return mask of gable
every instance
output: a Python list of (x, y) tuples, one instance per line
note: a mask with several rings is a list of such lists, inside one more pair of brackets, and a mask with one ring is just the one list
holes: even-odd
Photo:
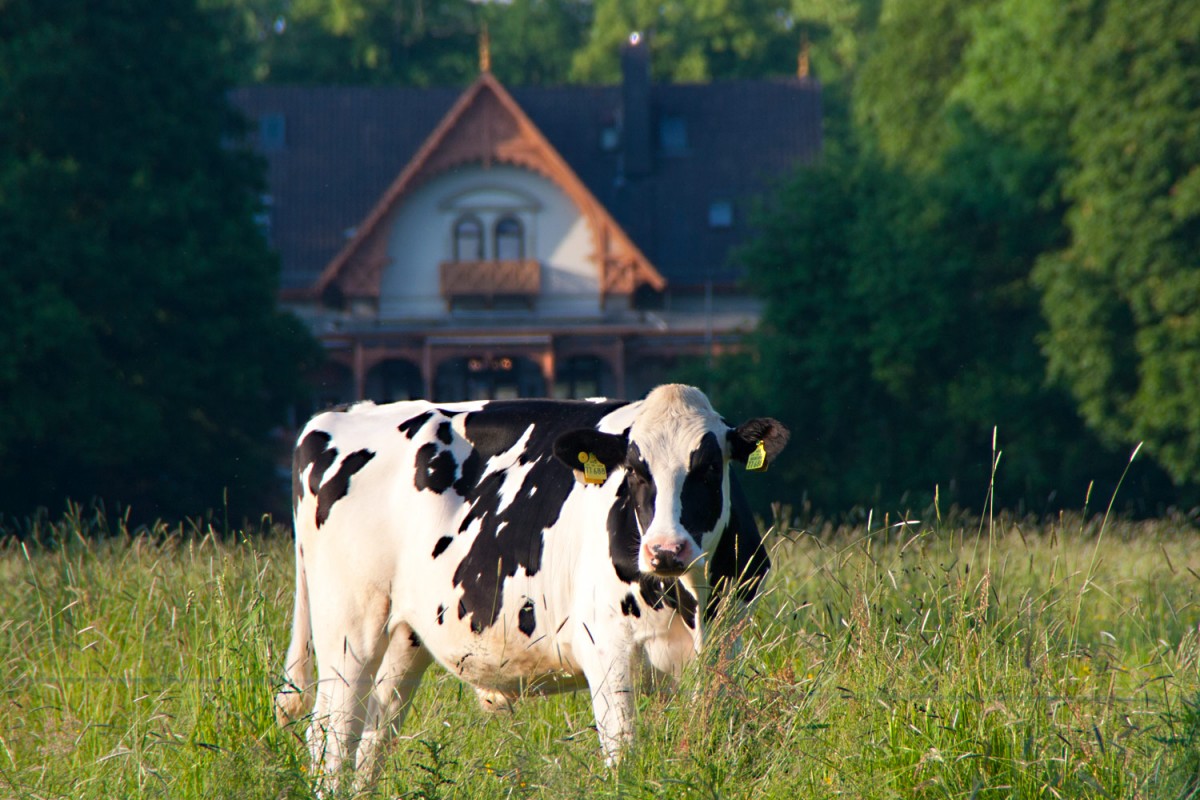
[(393, 260), (389, 252), (390, 230), (403, 203), (415, 191), (433, 179), (465, 165), (509, 165), (537, 173), (556, 184), (585, 219), (596, 245), (591, 255), (597, 271), (601, 296), (632, 293), (640, 284), (662, 290), (667, 283), (499, 83), (486, 71), (457, 101), (359, 226), (349, 242), (324, 270), (312, 290), (317, 297), (334, 287), (344, 297), (379, 300), (383, 273)]
[(590, 317), (602, 313), (599, 271), (592, 257), (598, 247), (587, 219), (557, 184), (537, 172), (506, 164), (490, 166), (469, 163), (436, 175), (408, 194), (387, 225), (385, 263), (381, 271), (378, 311), (381, 317), (391, 319), (431, 319), (443, 316), (449, 308), (459, 312), (532, 311), (541, 319)]

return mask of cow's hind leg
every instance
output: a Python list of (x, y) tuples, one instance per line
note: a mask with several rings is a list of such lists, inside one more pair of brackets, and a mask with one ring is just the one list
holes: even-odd
[(314, 771), (320, 774), (322, 787), (336, 789), (341, 769), (353, 763), (367, 715), (367, 708), (376, 674), (389, 644), (386, 627), (389, 603), (386, 595), (378, 595), (347, 606), (332, 603), (319, 608), (314, 605), (313, 637), (319, 672), (317, 702), (308, 736)]
[(432, 661), (432, 657), (408, 624), (398, 623), (391, 630), (390, 640), (371, 693), (366, 725), (357, 754), (357, 780), (362, 787), (374, 779), (386, 753), (388, 742), (399, 730), (410, 707), (413, 696), (426, 669)]

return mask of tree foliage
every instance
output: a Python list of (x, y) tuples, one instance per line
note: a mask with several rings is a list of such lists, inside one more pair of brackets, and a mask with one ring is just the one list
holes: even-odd
[(613, 83), (620, 80), (619, 56), (622, 43), (635, 31), (649, 37), (654, 75), (660, 79), (678, 82), (699, 82), (717, 78), (761, 77), (794, 73), (799, 45), (787, 3), (776, 0), (602, 0), (596, 3), (595, 19), (584, 47), (575, 54), (571, 77), (586, 83)]
[(0, 269), (7, 289), (0, 297), (5, 323), (0, 334), (0, 510), (21, 513), (38, 504), (57, 505), (66, 497), (133, 503), (136, 514), (199, 513), (228, 501), (235, 511), (259, 502), (272, 472), (269, 429), (282, 420), (283, 404), (298, 393), (301, 362), (313, 355), (312, 344), (295, 320), (275, 310), (276, 264), (254, 222), (261, 175), (257, 162), (226, 145), (236, 129), (226, 101), (226, 77), (215, 58), (219, 37), (213, 18), (196, 11), (193, 0), (116, 0), (112, 2), (7, 0), (0, 4)]
[(493, 72), (504, 82), (515, 85), (563, 83), (567, 78), (573, 52), (580, 47), (591, 21), (592, 4), (586, 0), (513, 0), (503, 3), (481, 3), (468, 0), (238, 0), (202, 0), (207, 5), (230, 15), (225, 49), (236, 57), (242, 81), (270, 83), (427, 86), (464, 84), (478, 73), (480, 35), (487, 26), (491, 43)]
[(1066, 247), (1040, 259), (1037, 272), (1050, 329), (1045, 341), (1053, 372), (1071, 388), (1087, 421), (1109, 441), (1145, 440), (1148, 451), (1180, 482), (1200, 482), (1200, 206), (1200, 8), (1193, 3), (1157, 0), (1135, 4), (1108, 3), (1099, 29), (1077, 54), (1073, 112), (1068, 129), (1071, 163), (1065, 189), (1072, 206), (1067, 218), (1071, 238)]
[(722, 363), (714, 379), (722, 404), (769, 409), (795, 426), (794, 457), (781, 463), (775, 485), (807, 486), (814, 501), (827, 508), (910, 502), (939, 486), (942, 498), (978, 506), (990, 481), (993, 429), (1004, 454), (996, 485), (999, 501), (1043, 509), (1081, 503), (1094, 479), (1102, 491), (1120, 476), (1127, 454), (1140, 439), (1177, 482), (1172, 491), (1153, 465), (1136, 465), (1131, 479), (1144, 502), (1167, 501), (1198, 481), (1200, 433), (1194, 387), (1200, 385), (1200, 283), (1196, 218), (1197, 130), (1196, 18), (1177, 3), (1159, 0), (1132, 7), (1103, 0), (1004, 0), (995, 4), (915, 0), (886, 6), (857, 68), (846, 75), (852, 113), (845, 127), (831, 128), (824, 159), (787, 182), (761, 216), (761, 237), (743, 253), (750, 285), (767, 299), (754, 354)]
[(1122, 463), (1086, 434), (1066, 394), (1044, 383), (1044, 363), (1035, 339), (1043, 327), (1028, 270), (1039, 244), (1056, 236), (1054, 219), (1017, 195), (1005, 198), (997, 184), (1017, 165), (1037, 173), (1014, 153), (1010, 161), (989, 163), (959, 152), (964, 172), (932, 178), (909, 175), (862, 148), (833, 147), (818, 168), (802, 172), (783, 187), (774, 205), (761, 217), (762, 236), (743, 253), (751, 284), (768, 298), (764, 322), (755, 339), (757, 362), (738, 361), (721, 367), (717, 393), (723, 405), (764, 405), (794, 427), (793, 450), (774, 475), (776, 487), (803, 485), (823, 508), (843, 508), (866, 503), (923, 505), (938, 486), (943, 501), (978, 506), (991, 479), (993, 430), (997, 430), (1006, 467), (996, 475), (997, 494), (1005, 502), (1046, 510), (1059, 495), (1079, 504), (1092, 478), (1118, 477)]

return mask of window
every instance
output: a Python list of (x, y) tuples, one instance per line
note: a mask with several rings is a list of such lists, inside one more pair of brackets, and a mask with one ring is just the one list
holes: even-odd
[(685, 118), (677, 115), (663, 115), (659, 123), (659, 145), (664, 154), (671, 155), (685, 155), (689, 150), (688, 130)]
[(613, 124), (609, 124), (604, 126), (600, 129), (599, 140), (600, 149), (605, 152), (615, 152), (618, 148), (620, 144), (620, 133), (618, 128)]
[(280, 113), (266, 113), (258, 119), (259, 129), (259, 139), (260, 147), (263, 152), (277, 152), (283, 150), (286, 144), (286, 117)]
[(254, 221), (260, 232), (268, 244), (273, 244), (273, 216), (272, 212), (274, 203), (273, 196), (269, 194), (264, 194), (260, 196), (260, 208), (254, 215)]
[(494, 243), (495, 259), (500, 260), (520, 260), (524, 258), (524, 233), (522, 224), (517, 218), (510, 216), (504, 216), (496, 222), (494, 232)]
[(455, 262), (472, 261), (482, 261), (484, 257), (484, 240), (483, 225), (477, 217), (469, 215), (458, 219), (454, 227), (454, 240), (453, 257)]
[(727, 200), (718, 200), (712, 202), (709, 207), (708, 214), (708, 223), (710, 228), (730, 228), (733, 224), (733, 207), (731, 202)]

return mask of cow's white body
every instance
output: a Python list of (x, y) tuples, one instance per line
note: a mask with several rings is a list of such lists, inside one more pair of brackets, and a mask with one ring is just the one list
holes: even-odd
[[(362, 777), (372, 774), (383, 742), (398, 727), (422, 673), (433, 659), (476, 689), (485, 708), (503, 707), (523, 694), (590, 687), (602, 747), (610, 760), (617, 758), (633, 733), (633, 684), (642, 672), (675, 678), (700, 647), (709, 587), (708, 561), (730, 518), (728, 469), (709, 478), (724, 499), (706, 509), (690, 539), (680, 532), (680, 490), (695, 443), (707, 431), (729, 431), (698, 391), (666, 386), (640, 403), (527, 401), (442, 404), (414, 401), (379, 406), (365, 404), (313, 417), (300, 436), (294, 474), (297, 569), (296, 615), (287, 667), (289, 684), (278, 697), (282, 720), (301, 715), (311, 694), (310, 638), (321, 671), (309, 739), (314, 762), (330, 776), (354, 756)], [(581, 427), (638, 443), (657, 492), (647, 527), (641, 524), (619, 463), (603, 485), (584, 485), (553, 451), (558, 436)], [(688, 563), (664, 578), (647, 567), (649, 539), (669, 543)], [(758, 579), (765, 570), (765, 559), (754, 565)]]

